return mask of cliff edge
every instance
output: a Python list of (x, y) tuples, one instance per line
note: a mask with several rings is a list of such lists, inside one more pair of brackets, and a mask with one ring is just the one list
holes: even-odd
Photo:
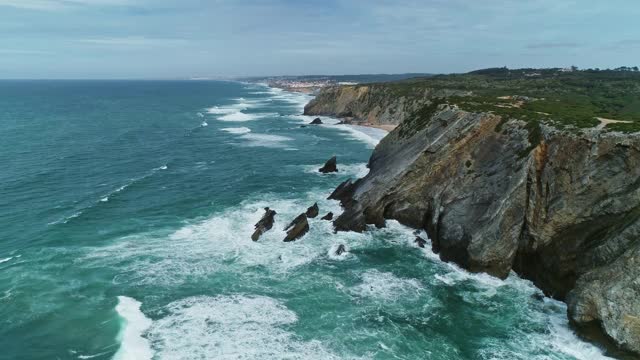
[[(411, 227), (425, 229), (431, 239), (433, 249), (445, 261), (453, 261), (473, 272), (485, 272), (504, 279), (512, 270), (533, 282), (547, 294), (567, 302), (569, 319), (577, 326), (596, 324), (623, 349), (640, 355), (640, 134), (608, 131), (594, 127), (588, 128), (564, 127), (550, 120), (554, 114), (544, 113), (534, 119), (520, 113), (509, 114), (499, 111), (482, 111), (469, 107), (469, 95), (460, 97), (463, 90), (425, 89), (409, 98), (396, 98), (386, 93), (387, 100), (373, 101), (370, 87), (328, 89), (309, 104), (308, 109), (314, 113), (364, 117), (374, 123), (397, 121), (401, 125), (384, 138), (373, 152), (369, 162), (370, 174), (352, 184), (343, 184), (338, 195), (345, 209), (334, 223), (337, 230), (365, 231), (368, 225), (383, 227), (386, 219), (394, 219)], [(511, 97), (511, 103), (523, 108), (519, 98)]]

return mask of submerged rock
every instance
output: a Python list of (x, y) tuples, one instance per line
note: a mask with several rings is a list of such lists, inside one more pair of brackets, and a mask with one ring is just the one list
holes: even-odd
[(306, 214), (303, 213), (294, 219), (284, 230), (288, 232), (283, 242), (289, 242), (297, 240), (303, 236), (309, 231), (309, 227)]
[(331, 221), (333, 218), (333, 214), (334, 213), (330, 212), (328, 213), (320, 219), (322, 220), (326, 220)]
[(322, 120), (319, 118), (315, 118), (314, 120), (309, 123), (312, 125), (318, 125), (323, 124)]
[(347, 252), (347, 250), (345, 246), (341, 244), (337, 247), (337, 248), (334, 253), (337, 256), (339, 256), (346, 252)]
[(421, 248), (425, 248), (425, 246), (427, 243), (428, 242), (424, 239), (418, 236), (417, 236), (414, 242), (417, 246)]
[(316, 202), (314, 205), (308, 208), (306, 212), (306, 216), (309, 218), (314, 218), (318, 216), (319, 212), (319, 208)]
[(265, 213), (261, 219), (255, 224), (255, 230), (251, 237), (252, 241), (257, 241), (262, 234), (272, 228), (274, 223), (274, 218), (277, 213), (275, 210), (272, 210), (268, 207), (264, 207)]
[(328, 160), (327, 161), (324, 165), (324, 166), (319, 169), (319, 172), (324, 173), (336, 172), (338, 171), (337, 166), (337, 160), (336, 156), (334, 156)]

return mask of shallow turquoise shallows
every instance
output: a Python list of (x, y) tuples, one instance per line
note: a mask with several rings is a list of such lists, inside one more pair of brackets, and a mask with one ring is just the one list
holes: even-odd
[[(338, 121), (323, 117), (325, 125), (300, 127), (313, 119), (299, 114), (310, 96), (285, 92), (259, 85), (230, 82), (90, 81), (0, 81), (0, 359), (522, 359), (602, 359), (601, 350), (578, 339), (568, 327), (563, 303), (541, 298), (536, 287), (514, 275), (504, 282), (485, 275), (473, 275), (441, 261), (429, 250), (415, 247), (413, 231), (391, 221), (386, 228), (363, 233), (333, 233), (331, 223), (319, 218), (329, 211), (340, 213), (339, 204), (325, 199), (342, 180), (367, 174), (366, 161), (381, 135), (380, 130), (334, 125)], [(321, 215), (310, 220), (310, 233), (295, 243), (284, 243), (284, 226), (316, 201)], [(275, 226), (256, 243), (249, 239), (266, 206), (277, 211)], [(322, 175), (316, 171), (332, 154), (338, 157), (339, 174)], [(344, 255), (333, 255), (340, 243), (349, 249)]]

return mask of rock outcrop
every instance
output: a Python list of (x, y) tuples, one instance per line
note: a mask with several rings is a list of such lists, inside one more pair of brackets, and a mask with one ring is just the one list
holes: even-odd
[(275, 214), (277, 214), (275, 210), (272, 210), (268, 207), (264, 207), (265, 213), (261, 219), (255, 224), (255, 230), (251, 237), (252, 241), (257, 241), (263, 233), (269, 230), (273, 227)]
[(310, 125), (319, 125), (323, 124), (322, 120), (319, 118), (315, 118), (314, 120), (310, 122)]
[(326, 215), (321, 218), (321, 220), (325, 220), (329, 221), (333, 220), (333, 215), (335, 215), (331, 212), (327, 213)]
[(332, 200), (336, 200), (340, 201), (343, 206), (346, 204), (342, 203), (351, 199), (353, 187), (353, 183), (351, 179), (347, 179), (337, 187), (327, 199)]
[(288, 232), (283, 242), (288, 242), (295, 241), (303, 236), (309, 231), (309, 227), (306, 214), (303, 213), (296, 217), (284, 230)]
[[(431, 240), (433, 249), (445, 261), (453, 261), (473, 272), (485, 272), (504, 279), (511, 270), (532, 281), (548, 295), (568, 302), (569, 319), (575, 324), (600, 323), (605, 333), (625, 349), (640, 353), (640, 169), (640, 135), (605, 132), (598, 130), (562, 130), (533, 121), (507, 120), (493, 114), (462, 111), (455, 106), (429, 100), (427, 89), (423, 103), (433, 107), (427, 117), (411, 118), (406, 108), (415, 108), (405, 100), (373, 102), (371, 87), (329, 88), (308, 105), (305, 112), (360, 117), (376, 123), (398, 121), (402, 124), (382, 140), (371, 156), (368, 175), (354, 183), (348, 180), (341, 184), (329, 198), (339, 200), (346, 210), (334, 222), (337, 230), (365, 231), (368, 225), (385, 226), (385, 219), (394, 219), (406, 225), (425, 230)], [(402, 116), (393, 119), (394, 109), (402, 109)]]
[(425, 248), (427, 241), (419, 236), (418, 235), (414, 241), (414, 242), (417, 246), (421, 248)]
[(339, 256), (346, 252), (347, 252), (347, 250), (345, 246), (341, 244), (337, 247), (337, 248), (334, 253), (334, 255)]
[(309, 218), (314, 218), (318, 216), (319, 212), (319, 208), (316, 202), (314, 205), (313, 205), (307, 209), (306, 213), (306, 217)]
[(327, 173), (336, 172), (338, 171), (337, 166), (337, 160), (336, 156), (334, 156), (328, 160), (327, 161), (318, 171), (322, 173)]

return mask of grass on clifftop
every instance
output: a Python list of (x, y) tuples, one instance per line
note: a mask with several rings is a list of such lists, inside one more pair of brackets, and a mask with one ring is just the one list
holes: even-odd
[[(476, 71), (465, 74), (439, 75), (427, 78), (418, 78), (398, 82), (372, 85), (383, 86), (393, 96), (422, 97), (428, 89), (447, 99), (447, 102), (458, 105), (462, 110), (473, 111), (490, 112), (508, 119), (514, 118), (526, 121), (540, 121), (552, 124), (560, 128), (591, 128), (601, 124), (599, 118), (620, 121), (607, 123), (604, 129), (614, 131), (633, 132), (640, 131), (640, 72), (631, 69), (567, 71), (560, 69), (524, 69), (512, 70), (505, 68), (495, 68)], [(417, 112), (414, 120), (415, 124), (408, 124), (406, 131), (415, 130), (428, 123), (424, 115), (433, 111), (430, 105)]]

